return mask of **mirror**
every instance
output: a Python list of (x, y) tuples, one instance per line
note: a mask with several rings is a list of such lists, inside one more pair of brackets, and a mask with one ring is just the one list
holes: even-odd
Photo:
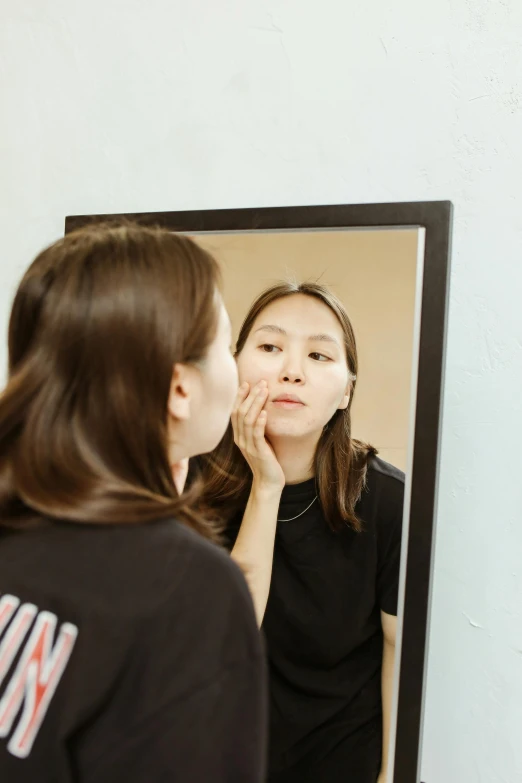
[[(267, 382), (265, 437), (285, 475), (285, 486), (274, 511), (269, 591), (260, 611), (270, 671), (270, 782), (349, 780), (353, 783), (419, 783), (418, 768), (438, 458), (440, 406), (443, 377), (451, 205), (447, 201), (417, 204), (313, 207), (143, 214), (126, 216), (185, 232), (217, 258), (223, 270), (223, 296), (231, 320), (234, 344), (240, 336), (239, 380)], [(227, 516), (227, 540), (233, 556), (248, 553), (248, 533), (263, 515), (263, 505), (256, 506), (258, 518), (248, 517), (249, 492), (238, 495)], [(240, 330), (254, 303), (267, 288), (273, 291), (246, 330)], [(106, 216), (75, 216), (67, 219), (66, 230)], [(281, 298), (272, 288), (283, 281), (292, 285)], [(266, 519), (272, 514), (267, 500)]]
[[(362, 528), (356, 532), (348, 520), (333, 534), (320, 503), (316, 502), (318, 487), (304, 466), (292, 473), (302, 451), (314, 456), (318, 436), (317, 426), (307, 427), (306, 415), (316, 416), (326, 426), (333, 411), (321, 403), (347, 382), (333, 370), (347, 361), (338, 347), (309, 338), (320, 331), (343, 341), (342, 328), (334, 329), (336, 318), (324, 302), (308, 296), (276, 300), (259, 314), (251, 330), (262, 329), (257, 338), (250, 336), (238, 359), (240, 381), (264, 377), (271, 393), (294, 392), (304, 399), (307, 408), (284, 410), (266, 402), (268, 439), (279, 459), (282, 452), (290, 483), (283, 490), (276, 529), (270, 590), (263, 619), (270, 674), (271, 716), (269, 767), (277, 780), (339, 780), (343, 770), (354, 783), (374, 783), (387, 759), (393, 700), (401, 549), (407, 550), (407, 530), (401, 536), (411, 423), (412, 382), (419, 339), (415, 300), (422, 273), (424, 230), (417, 228), (383, 230), (271, 231), (192, 235), (194, 239), (218, 259), (223, 270), (224, 300), (232, 321), (234, 345), (252, 305), (262, 292), (281, 282), (321, 284), (338, 298), (354, 329), (357, 352), (357, 375), (350, 415), (352, 437), (377, 449), (377, 457), (369, 459), (364, 490), (354, 509)], [(237, 528), (232, 531), (232, 551), (248, 498), (226, 518)], [(264, 322), (284, 328), (286, 335), (263, 331)], [(255, 567), (244, 546), (238, 545), (238, 557)], [(341, 430), (333, 435), (342, 447), (350, 447)], [(342, 470), (330, 478), (350, 482)], [(259, 513), (270, 515), (269, 502)]]

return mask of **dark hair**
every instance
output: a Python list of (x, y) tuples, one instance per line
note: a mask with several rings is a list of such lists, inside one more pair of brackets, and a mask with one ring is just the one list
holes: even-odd
[[(316, 283), (280, 282), (261, 293), (251, 306), (240, 330), (236, 348), (236, 356), (240, 354), (256, 319), (264, 309), (274, 301), (298, 294), (315, 298), (328, 307), (336, 316), (343, 330), (346, 359), (352, 378), (352, 392), (348, 406), (345, 410), (337, 410), (325, 428), (319, 440), (314, 457), (314, 470), (320, 501), (327, 521), (333, 530), (337, 530), (348, 524), (359, 532), (361, 524), (355, 513), (355, 506), (364, 488), (368, 462), (377, 452), (374, 447), (351, 437), (351, 409), (358, 368), (356, 344), (354, 332), (346, 310), (338, 298), (326, 287)], [(252, 479), (249, 466), (234, 442), (231, 424), (215, 451), (198, 459), (201, 474), (204, 480), (204, 499), (206, 504), (213, 508), (225, 518), (229, 518), (245, 505)]]
[(92, 225), (67, 235), (39, 254), (24, 276), (14, 299), (9, 326), (9, 379), (0, 399), (0, 525), (18, 529), (43, 518), (80, 523), (134, 523), (169, 517), (179, 518), (209, 539), (217, 537), (213, 525), (194, 509), (201, 487), (197, 484), (179, 498), (168, 459), (167, 408), (174, 364), (203, 361), (219, 323), (216, 293), (220, 285), (219, 267), (213, 257), (188, 238), (160, 229), (122, 223)]

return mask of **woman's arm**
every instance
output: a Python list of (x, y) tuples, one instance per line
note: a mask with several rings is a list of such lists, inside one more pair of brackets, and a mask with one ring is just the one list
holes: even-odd
[(251, 594), (255, 609), (258, 626), (261, 627), (269, 594), (272, 570), (274, 543), (278, 509), (281, 495), (281, 490), (269, 488), (257, 487), (253, 485), (239, 532), (231, 556), (238, 564), (244, 572)]
[(274, 545), (278, 511), (281, 495), (285, 482), (284, 474), (270, 445), (265, 437), (267, 414), (263, 409), (268, 395), (266, 383), (262, 381), (250, 390), (248, 384), (241, 386), (231, 418), (235, 441), (252, 471), (252, 487), (239, 532), (231, 555), (244, 571), (254, 604), (258, 625), (261, 626), (268, 598), (272, 571)]
[(382, 762), (381, 771), (377, 783), (386, 783), (386, 776), (389, 753), (390, 725), (391, 721), (391, 712), (393, 693), (397, 617), (381, 611), (381, 621), (384, 638), (381, 682), (382, 692), (383, 732)]

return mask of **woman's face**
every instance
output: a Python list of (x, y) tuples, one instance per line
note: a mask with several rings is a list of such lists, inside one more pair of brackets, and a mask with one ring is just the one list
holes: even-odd
[(176, 365), (173, 377), (169, 402), (169, 438), (171, 443), (170, 454), (171, 464), (180, 459), (210, 452), (218, 445), (226, 430), (238, 389), (238, 379), (237, 366), (231, 351), (231, 330), (230, 319), (220, 296), (218, 300), (219, 317), (217, 332), (204, 361), (197, 367), (189, 365)]
[(267, 419), (266, 434), (270, 437), (300, 437), (319, 434), (337, 410), (348, 407), (351, 381), (345, 353), (342, 327), (331, 309), (316, 298), (301, 294), (295, 294), (278, 300), (267, 306), (256, 319), (237, 361), (240, 383), (247, 382), (252, 386), (262, 379), (268, 382)]

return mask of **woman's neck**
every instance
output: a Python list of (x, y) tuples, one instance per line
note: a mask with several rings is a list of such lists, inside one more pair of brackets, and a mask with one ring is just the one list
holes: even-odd
[(270, 443), (272, 447), (285, 476), (286, 484), (297, 484), (310, 479), (314, 476), (314, 459), (317, 442), (317, 438), (310, 439), (281, 437), (270, 437)]

